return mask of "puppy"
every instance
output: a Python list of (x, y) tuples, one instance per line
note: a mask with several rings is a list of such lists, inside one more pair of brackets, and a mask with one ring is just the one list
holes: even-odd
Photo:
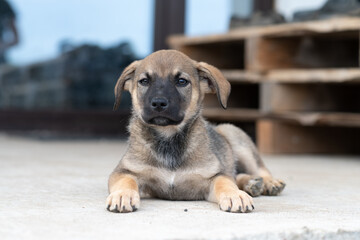
[(124, 70), (117, 82), (115, 89), (115, 100), (114, 109), (118, 109), (122, 91), (127, 90), (131, 92), (133, 107), (129, 127), (130, 137), (127, 151), (109, 178), (108, 186), (110, 194), (106, 201), (108, 211), (122, 213), (135, 211), (140, 205), (140, 197), (152, 197), (173, 200), (206, 200), (218, 203), (220, 210), (237, 213), (251, 212), (254, 208), (252, 197), (262, 195), (277, 195), (284, 189), (285, 185), (283, 181), (274, 179), (264, 165), (255, 146), (247, 135), (240, 129), (230, 124), (223, 124), (216, 126), (210, 124), (201, 116), (202, 102), (206, 93), (216, 93), (222, 107), (226, 108), (228, 97), (230, 93), (230, 84), (218, 69), (204, 62), (196, 62), (180, 52), (173, 50), (161, 50), (150, 55), (140, 61), (135, 61)]

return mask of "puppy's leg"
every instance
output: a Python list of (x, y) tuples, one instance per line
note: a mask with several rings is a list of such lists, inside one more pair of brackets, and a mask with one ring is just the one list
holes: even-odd
[(258, 175), (262, 177), (264, 182), (264, 186), (262, 194), (263, 195), (275, 196), (280, 194), (282, 192), (286, 185), (285, 182), (279, 179), (274, 179), (268, 169), (267, 169), (263, 166), (264, 167), (260, 167), (258, 171)]
[(114, 172), (110, 176), (108, 186), (109, 184), (109, 190), (110, 194), (106, 201), (107, 209), (112, 212), (118, 212), (125, 213), (134, 211), (139, 208), (140, 204), (140, 200), (138, 186), (136, 182), (135, 177), (129, 174), (125, 174)]
[(246, 192), (239, 190), (233, 179), (229, 177), (220, 175), (214, 178), (211, 184), (208, 199), (208, 201), (217, 202), (219, 206), (222, 211), (233, 212), (251, 212), (254, 208), (252, 199)]
[[(253, 151), (249, 148), (238, 147), (236, 153), (237, 151), (237, 166), (243, 166), (238, 169), (240, 173), (236, 177), (236, 181), (239, 188), (245, 191), (254, 197), (261, 195), (268, 195), (272, 196), (279, 195), (284, 189), (286, 184), (281, 180), (273, 178), (269, 170), (265, 166), (258, 153), (254, 145)], [(243, 153), (248, 152), (247, 155)], [(245, 174), (241, 172), (247, 173)]]
[(265, 166), (255, 146), (250, 138), (240, 129), (230, 124), (222, 124), (216, 127), (216, 130), (227, 139), (234, 153), (236, 172), (239, 173), (236, 178), (236, 180), (238, 187), (253, 196), (257, 196), (261, 194), (266, 195), (277, 195), (281, 193), (285, 186), (285, 183), (281, 180), (274, 179), (269, 171)]
[(262, 194), (263, 193), (264, 185), (263, 179), (262, 177), (246, 174), (238, 174), (236, 177), (236, 183), (239, 188), (239, 189), (243, 190), (252, 196), (252, 197), (256, 197)]
[[(286, 184), (281, 180), (273, 178), (269, 170), (265, 166), (260, 157), (255, 147), (252, 150), (249, 148), (238, 147), (236, 151), (237, 153), (237, 166), (243, 166), (238, 169), (240, 173), (236, 177), (236, 181), (239, 188), (247, 192), (254, 197), (261, 195), (268, 195), (272, 196), (279, 195), (284, 189)], [(243, 153), (248, 152), (247, 155)], [(241, 172), (247, 173), (245, 174)]]

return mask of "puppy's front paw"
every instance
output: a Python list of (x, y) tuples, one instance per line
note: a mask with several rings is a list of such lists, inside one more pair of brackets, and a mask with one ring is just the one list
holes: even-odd
[(117, 212), (124, 213), (136, 211), (139, 208), (140, 204), (140, 198), (138, 192), (134, 190), (120, 190), (112, 193), (108, 196), (106, 202), (107, 206), (107, 210), (111, 211), (112, 212), (119, 213)]
[(237, 191), (232, 192), (234, 193), (222, 193), (220, 196), (219, 202), (219, 206), (222, 211), (238, 213), (243, 213), (252, 211), (254, 209), (252, 197), (249, 196), (246, 192), (239, 190)]
[(282, 180), (275, 179), (271, 178), (264, 178), (264, 186), (263, 193), (261, 194), (265, 195), (274, 196), (278, 195), (282, 192), (286, 185)]

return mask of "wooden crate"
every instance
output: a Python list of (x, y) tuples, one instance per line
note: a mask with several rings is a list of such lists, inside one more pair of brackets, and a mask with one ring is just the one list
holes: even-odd
[[(204, 115), (211, 120), (231, 122), (252, 121), (256, 123), (257, 139), (260, 151), (268, 153), (318, 153), (322, 152), (359, 153), (357, 143), (358, 137), (353, 137), (360, 129), (360, 59), (360, 18), (348, 17), (326, 20), (261, 27), (252, 27), (233, 30), (225, 34), (197, 37), (172, 36), (169, 40), (170, 46), (183, 52), (197, 61), (205, 61), (218, 67), (232, 84), (232, 92), (229, 102), (229, 110), (220, 110), (215, 96), (210, 96), (205, 99)], [(299, 139), (298, 144), (293, 143), (288, 139)]]
[(271, 154), (317, 153), (358, 154), (360, 153), (360, 149), (359, 145), (360, 141), (360, 127), (352, 128), (340, 126), (333, 127), (333, 126), (317, 124), (313, 125), (303, 125), (296, 123), (292, 123), (281, 120), (259, 120), (257, 123), (257, 132), (258, 146), (262, 153)]

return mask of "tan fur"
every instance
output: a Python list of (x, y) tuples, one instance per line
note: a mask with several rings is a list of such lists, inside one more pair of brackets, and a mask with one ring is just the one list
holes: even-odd
[(117, 110), (119, 106), (121, 98), (121, 94), (123, 90), (128, 90), (131, 88), (131, 84), (129, 87), (130, 82), (128, 81), (134, 73), (139, 62), (137, 61), (134, 62), (124, 69), (123, 73), (122, 73), (117, 82), (114, 91), (115, 95), (115, 99), (114, 110)]
[(109, 181), (109, 192), (111, 193), (108, 197), (106, 201), (107, 207), (108, 210), (114, 212), (130, 212), (139, 208), (140, 200), (138, 186), (133, 176), (128, 174), (121, 174), (115, 173), (110, 176)]
[(210, 195), (208, 200), (212, 201), (216, 200), (219, 204), (220, 209), (224, 211), (233, 212), (248, 212), (254, 210), (253, 204), (253, 200), (246, 192), (239, 190), (233, 179), (229, 177), (225, 176), (220, 176), (213, 179)]
[(206, 78), (210, 80), (211, 83), (214, 88), (214, 92), (216, 92), (220, 101), (221, 105), (225, 108), (227, 107), (227, 100), (230, 94), (231, 89), (231, 85), (230, 84), (225, 78), (220, 71), (216, 68), (215, 67), (203, 62), (197, 63), (197, 67), (200, 71), (199, 75)]
[[(231, 146), (233, 150), (235, 155), (240, 159), (244, 159), (245, 161), (243, 161), (245, 164), (246, 172), (252, 175), (259, 175), (259, 169), (257, 165), (256, 159), (255, 159), (257, 152), (256, 148), (248, 136), (240, 129), (231, 124), (219, 124), (215, 129), (218, 133), (225, 137)], [(247, 139), (247, 142), (241, 141), (243, 139)], [(248, 159), (249, 161), (245, 160)]]
[(245, 187), (251, 179), (251, 175), (247, 174), (238, 174), (236, 177), (236, 182), (237, 186), (241, 189), (244, 189)]
[[(133, 111), (129, 126), (129, 148), (109, 178), (109, 190), (110, 194), (107, 200), (108, 210), (114, 212), (128, 212), (136, 210), (139, 206), (141, 197), (154, 197), (175, 200), (200, 200), (205, 199), (218, 203), (221, 210), (233, 212), (248, 212), (253, 210), (253, 200), (247, 193), (255, 196), (265, 194), (275, 195), (281, 192), (281, 182), (273, 179), (260, 158), (254, 145), (244, 132), (230, 124), (220, 125), (215, 127), (210, 124), (201, 116), (202, 102), (206, 93), (217, 93), (220, 104), (225, 108), (230, 91), (230, 85), (218, 69), (206, 63), (193, 61), (185, 55), (175, 50), (163, 50), (154, 53), (142, 60), (134, 62), (126, 68), (116, 84), (115, 91), (115, 108), (119, 105), (122, 90), (128, 89), (132, 95)], [(143, 117), (150, 105), (145, 98), (149, 92), (150, 87), (139, 83), (145, 78), (150, 78), (154, 86), (165, 86), (161, 84), (169, 83), (172, 91), (180, 96), (180, 102), (171, 102), (173, 108), (178, 107), (178, 114), (183, 114), (183, 119), (178, 124), (158, 125), (147, 122)], [(190, 83), (183, 87), (171, 85), (175, 76), (185, 79)], [(162, 91), (160, 87), (155, 91)]]
[[(247, 174), (240, 174), (236, 176), (236, 182), (239, 188), (247, 192), (252, 196), (259, 196), (260, 194), (267, 195), (277, 195), (285, 188), (285, 184), (282, 180), (278, 180), (274, 179), (269, 171), (265, 166), (261, 160), (257, 151), (256, 147), (246, 134), (240, 129), (230, 124), (222, 124), (217, 126), (215, 130), (225, 137), (232, 147), (235, 155), (240, 161), (245, 169)], [(239, 141), (239, 139), (247, 139), (247, 141), (243, 142)]]

